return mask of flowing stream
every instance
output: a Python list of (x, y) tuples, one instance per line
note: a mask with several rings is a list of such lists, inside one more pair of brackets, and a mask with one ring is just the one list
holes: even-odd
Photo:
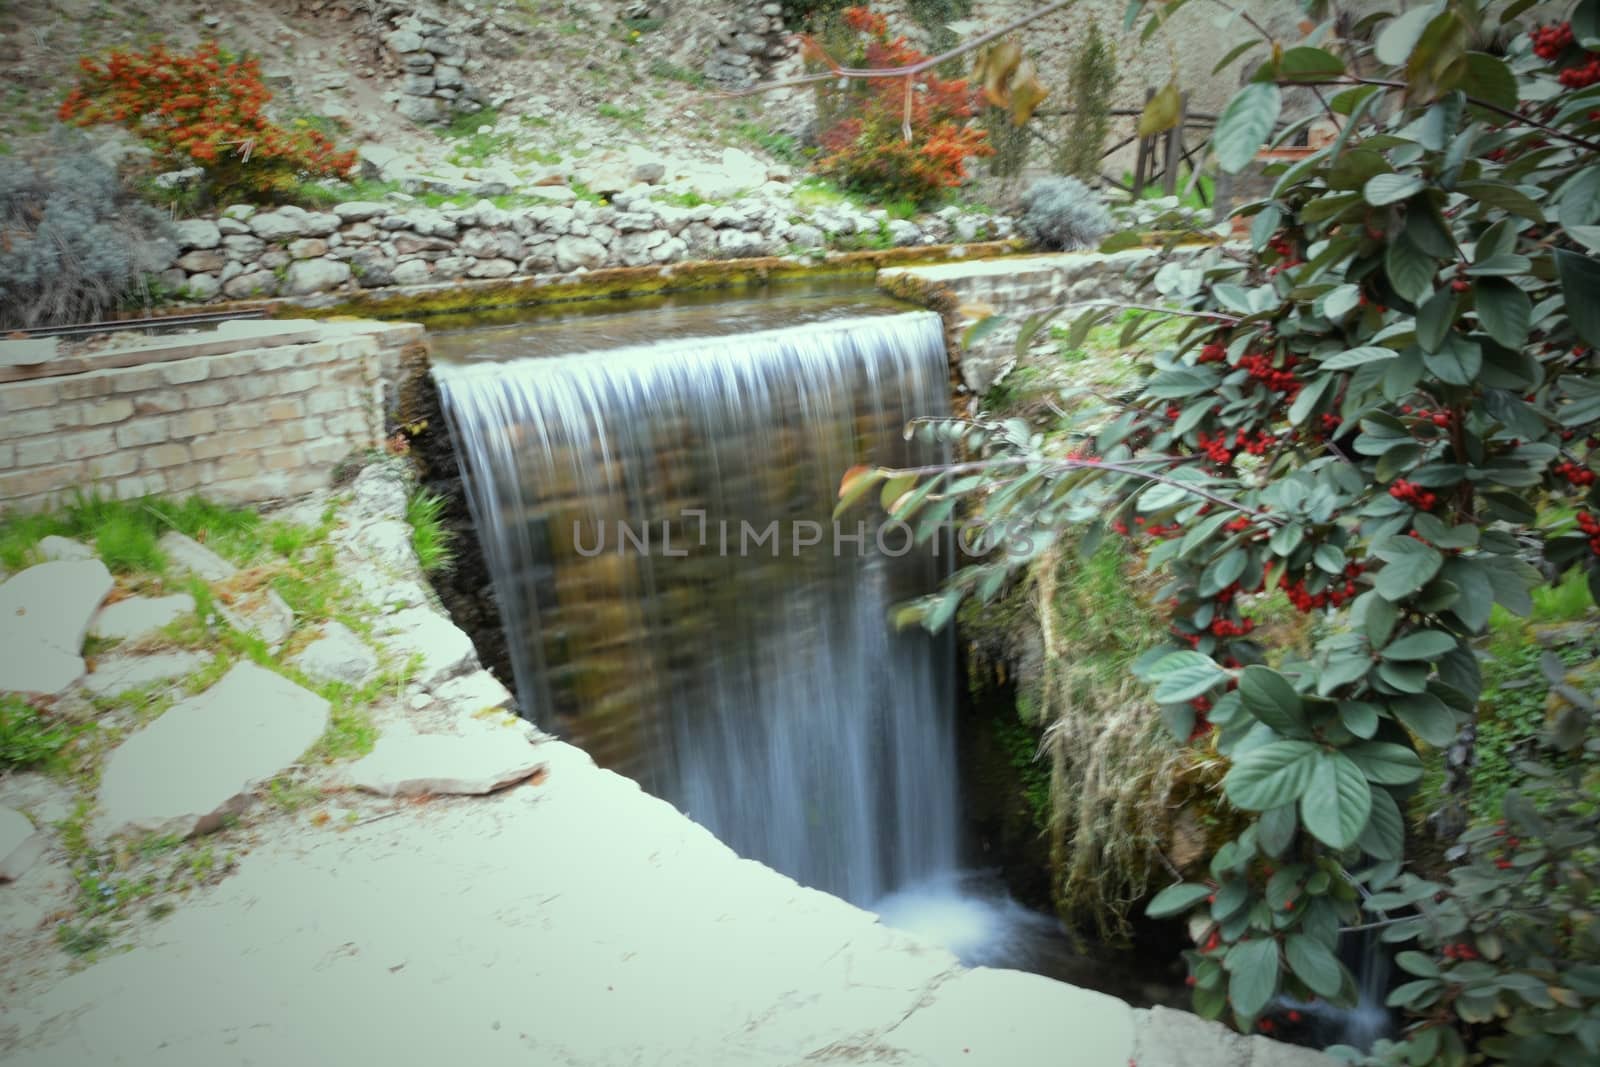
[(948, 370), (940, 320), (932, 313), (867, 314), (713, 337), (691, 337), (535, 358), (484, 358), (436, 364), (435, 375), (461, 460), (472, 515), (489, 566), (524, 712), (677, 805), (742, 854), (860, 905), (956, 873), (959, 831), (953, 716), (953, 660), (948, 639), (894, 631), (887, 620), (893, 603), (934, 588), (949, 559), (878, 526), (865, 506), (832, 523), (839, 478), (854, 464), (930, 462), (939, 455), (902, 437), (907, 420), (947, 411)]

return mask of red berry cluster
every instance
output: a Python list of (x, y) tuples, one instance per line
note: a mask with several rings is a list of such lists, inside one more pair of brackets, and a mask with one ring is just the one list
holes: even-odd
[(1226, 361), (1226, 347), (1220, 343), (1212, 342), (1203, 346), (1197, 359), (1198, 363), (1202, 364)]
[(1261, 430), (1253, 435), (1243, 429), (1236, 429), (1231, 442), (1225, 430), (1213, 436), (1201, 431), (1198, 436), (1198, 448), (1219, 465), (1229, 465), (1236, 455), (1241, 453), (1258, 456), (1264, 456), (1277, 439), (1270, 433)]
[(1451, 412), (1447, 410), (1436, 410), (1405, 404), (1400, 409), (1403, 414), (1415, 417), (1431, 423), (1435, 426), (1441, 428), (1447, 428), (1453, 420)]
[(1213, 620), (1209, 629), (1214, 636), (1221, 638), (1241, 637), (1252, 633), (1256, 625), (1255, 619), (1244, 617), (1236, 623), (1224, 618), (1217, 618)]
[(1279, 585), (1293, 605), (1304, 614), (1327, 607), (1338, 608), (1357, 594), (1357, 588), (1354, 579), (1362, 573), (1361, 565), (1352, 563), (1345, 568), (1345, 580), (1342, 584), (1334, 583), (1322, 592), (1311, 594), (1304, 579), (1290, 581), (1287, 575), (1280, 576)]
[(1564, 22), (1535, 29), (1529, 32), (1535, 55), (1547, 61), (1554, 61), (1568, 48), (1572, 46), (1575, 39), (1569, 22)]
[(1404, 479), (1397, 479), (1390, 487), (1389, 492), (1391, 496), (1420, 510), (1430, 511), (1436, 506), (1438, 499), (1436, 494)]
[(1442, 953), (1446, 959), (1462, 961), (1469, 961), (1478, 959), (1479, 955), (1474, 947), (1465, 942), (1457, 942), (1445, 945)]
[(1224, 529), (1230, 532), (1242, 532), (1248, 529), (1253, 525), (1251, 519), (1247, 516), (1241, 516), (1223, 525)]
[(1286, 355), (1282, 358), (1281, 367), (1274, 366), (1274, 356), (1267, 353), (1248, 353), (1239, 361), (1239, 366), (1247, 370), (1249, 376), (1265, 385), (1268, 389), (1284, 393), (1286, 400), (1292, 401), (1300, 391), (1301, 383), (1293, 372), (1299, 361), (1298, 356)]
[(1552, 471), (1558, 478), (1565, 478), (1572, 486), (1585, 487), (1594, 484), (1596, 480), (1596, 475), (1594, 471), (1575, 462), (1568, 460), (1553, 466)]
[(1342, 417), (1336, 414), (1325, 413), (1320, 416), (1320, 425), (1322, 430), (1325, 435), (1330, 435), (1339, 429), (1342, 424)]
[(1209, 698), (1199, 697), (1190, 702), (1195, 710), (1195, 723), (1188, 738), (1191, 743), (1202, 739), (1210, 734), (1214, 728), (1207, 716), (1213, 705)]
[(1600, 520), (1588, 511), (1582, 511), (1577, 514), (1577, 522), (1581, 531), (1588, 539), (1589, 547), (1593, 553), (1600, 556)]
[[(1175, 534), (1181, 530), (1181, 526), (1177, 523), (1167, 524), (1147, 524), (1147, 520), (1142, 517), (1136, 517), (1134, 522), (1138, 532), (1156, 538), (1165, 537)], [(1125, 521), (1118, 519), (1111, 524), (1112, 529), (1121, 536), (1129, 536), (1132, 531)]]
[(1572, 67), (1559, 72), (1558, 81), (1565, 87), (1572, 90), (1583, 89), (1600, 82), (1600, 56), (1591, 57), (1587, 64), (1581, 67)]
[(1272, 239), (1269, 243), (1269, 248), (1280, 256), (1280, 262), (1269, 270), (1269, 274), (1275, 275), (1285, 270), (1299, 265), (1302, 261), (1298, 257), (1295, 249), (1286, 236), (1280, 234)]

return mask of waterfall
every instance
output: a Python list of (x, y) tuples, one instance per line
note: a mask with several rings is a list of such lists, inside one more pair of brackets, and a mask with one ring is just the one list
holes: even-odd
[(955, 868), (958, 835), (950, 640), (891, 630), (890, 605), (934, 587), (947, 560), (878, 530), (862, 509), (832, 523), (839, 478), (854, 464), (930, 462), (939, 455), (902, 437), (909, 418), (946, 412), (948, 371), (940, 319), (930, 312), (852, 318), (725, 337), (681, 339), (559, 356), (437, 365), (434, 373), (462, 466), (468, 501), (492, 578), (523, 712), (675, 804), (742, 854), (861, 905)]

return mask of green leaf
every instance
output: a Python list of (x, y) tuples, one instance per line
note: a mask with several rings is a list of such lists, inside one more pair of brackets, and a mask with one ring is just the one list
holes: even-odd
[(1363, 188), (1363, 195), (1369, 204), (1376, 206), (1386, 206), (1408, 199), (1426, 188), (1426, 182), (1420, 176), (1407, 174), (1378, 174), (1368, 180)]
[(1436, 748), (1444, 748), (1454, 741), (1457, 731), (1456, 715), (1437, 697), (1429, 692), (1394, 697), (1389, 706), (1398, 720), (1426, 743)]
[(1555, 253), (1560, 281), (1568, 315), (1574, 329), (1585, 342), (1592, 346), (1600, 346), (1600, 260), (1565, 249), (1558, 249)]
[(1372, 804), (1372, 790), (1362, 769), (1340, 752), (1319, 752), (1308, 784), (1300, 799), (1301, 820), (1308, 832), (1331, 848), (1342, 849), (1354, 844), (1367, 824)]
[(1278, 946), (1272, 938), (1259, 938), (1235, 944), (1224, 959), (1224, 967), (1230, 973), (1229, 998), (1236, 1013), (1247, 1019), (1253, 1018), (1261, 1012), (1277, 993), (1280, 976), (1280, 964)]
[(1305, 741), (1286, 740), (1272, 742), (1240, 755), (1224, 779), (1224, 790), (1231, 801), (1245, 810), (1262, 811), (1298, 801), (1309, 785), (1321, 752), (1317, 746)]
[(970, 350), (973, 346), (986, 337), (997, 330), (1008, 321), (1006, 316), (998, 314), (991, 314), (980, 319), (970, 326), (963, 332), (961, 342), (962, 348)]
[(1375, 52), (1379, 62), (1392, 67), (1401, 67), (1406, 63), (1428, 25), (1441, 8), (1439, 4), (1430, 4), (1407, 12), (1391, 20), (1377, 38)]
[(1457, 190), (1477, 201), (1544, 224), (1545, 218), (1543, 211), (1535, 201), (1515, 188), (1502, 182), (1482, 180), (1462, 182), (1457, 186)]
[(1202, 597), (1214, 596), (1233, 583), (1242, 575), (1249, 560), (1249, 554), (1242, 549), (1236, 548), (1225, 553), (1206, 568), (1200, 577), (1198, 589)]
[(1292, 841), (1298, 825), (1295, 805), (1290, 803), (1263, 812), (1257, 824), (1258, 830), (1257, 842), (1266, 855), (1275, 858), (1281, 856)]
[(1395, 350), (1379, 346), (1363, 346), (1335, 354), (1323, 361), (1321, 365), (1324, 370), (1341, 370), (1370, 363), (1393, 359), (1399, 354)]
[(1336, 56), (1321, 49), (1303, 46), (1290, 49), (1283, 53), (1278, 65), (1278, 72), (1281, 77), (1293, 80), (1319, 80), (1326, 77), (1339, 75), (1345, 72), (1344, 62)]
[(1170, 82), (1148, 101), (1139, 119), (1137, 131), (1142, 138), (1172, 129), (1177, 125), (1182, 109), (1182, 96), (1176, 84)]
[(1600, 167), (1590, 166), (1578, 172), (1559, 192), (1558, 216), (1562, 226), (1570, 230), (1575, 227), (1586, 226), (1600, 221)]
[(1453, 636), (1442, 631), (1424, 630), (1405, 635), (1384, 647), (1381, 652), (1382, 658), (1394, 660), (1433, 660), (1454, 649), (1458, 643)]
[(1453, 333), (1446, 336), (1438, 353), (1424, 353), (1423, 361), (1428, 370), (1443, 381), (1454, 385), (1469, 386), (1475, 383), (1483, 365), (1481, 345), (1458, 334)]
[(1438, 352), (1454, 321), (1455, 293), (1446, 285), (1436, 291), (1421, 304), (1416, 319), (1418, 343), (1425, 353)]
[(1418, 247), (1406, 237), (1402, 236), (1389, 242), (1385, 255), (1385, 270), (1396, 291), (1407, 300), (1414, 302), (1421, 299), (1432, 287), (1438, 268), (1438, 261)]
[(1245, 668), (1239, 678), (1238, 690), (1245, 709), (1254, 717), (1280, 733), (1290, 735), (1303, 734), (1306, 729), (1301, 699), (1292, 685), (1281, 675), (1266, 666), (1252, 665)]
[(1477, 282), (1474, 288), (1478, 316), (1484, 328), (1494, 340), (1509, 348), (1520, 349), (1527, 341), (1532, 317), (1532, 302), (1527, 293), (1510, 281), (1497, 278), (1487, 278)]
[(1450, 65), (1443, 81), (1444, 87), (1461, 90), (1471, 96), (1506, 109), (1515, 109), (1520, 101), (1516, 77), (1505, 63), (1492, 55), (1480, 52), (1468, 52)]
[(1399, 860), (1403, 855), (1405, 830), (1402, 815), (1396, 802), (1387, 789), (1375, 788), (1371, 790), (1372, 803), (1371, 816), (1357, 843), (1365, 853), (1379, 860)]
[(1377, 553), (1387, 563), (1378, 573), (1374, 586), (1380, 596), (1389, 601), (1398, 601), (1416, 592), (1436, 575), (1443, 562), (1443, 557), (1438, 551), (1410, 537), (1391, 537)]
[(1394, 961), (1406, 972), (1415, 976), (1427, 978), (1437, 978), (1442, 976), (1442, 972), (1434, 958), (1424, 953), (1413, 950), (1407, 950), (1397, 954)]
[(1299, 980), (1319, 996), (1330, 998), (1337, 997), (1343, 983), (1343, 971), (1338, 961), (1328, 947), (1316, 940), (1303, 934), (1293, 934), (1286, 940), (1285, 955), (1291, 970)]
[(1219, 166), (1224, 172), (1236, 174), (1248, 167), (1269, 136), (1281, 110), (1281, 92), (1274, 83), (1251, 83), (1235, 95), (1219, 118), (1213, 137), (1213, 150)]
[(1600, 226), (1594, 225), (1566, 226), (1567, 235), (1582, 244), (1591, 252), (1600, 251)]
[(1407, 747), (1389, 742), (1365, 741), (1345, 747), (1341, 750), (1363, 773), (1370, 782), (1381, 785), (1406, 785), (1418, 780), (1423, 774), (1422, 763), (1416, 752)]
[(1341, 724), (1352, 734), (1358, 738), (1369, 739), (1375, 734), (1379, 721), (1376, 706), (1362, 701), (1341, 701), (1338, 706)]
[(1156, 894), (1147, 907), (1146, 913), (1150, 918), (1161, 919), (1184, 913), (1211, 895), (1212, 889), (1202, 884), (1183, 883), (1167, 887)]

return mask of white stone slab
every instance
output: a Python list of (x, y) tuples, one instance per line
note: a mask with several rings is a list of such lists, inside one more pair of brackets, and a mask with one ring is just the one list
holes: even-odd
[(473, 723), (458, 734), (422, 734), (393, 728), (381, 737), (370, 754), (355, 763), (347, 773), (351, 786), (387, 797), (432, 794), (483, 795), (528, 778), (543, 762), (537, 747), (530, 744), (524, 732), (511, 726)]
[(91, 622), (90, 633), (102, 638), (135, 641), (153, 634), (180, 618), (195, 611), (195, 602), (189, 594), (177, 594), (163, 597), (133, 597), (104, 606)]
[(103, 773), (98, 797), (101, 814), (94, 827), (102, 839), (124, 831), (175, 832), (186, 836), (218, 828), (226, 815), (242, 811), (256, 786), (294, 764), (328, 727), (329, 702), (273, 672), (249, 663), (241, 663), (207, 691), (175, 705), (151, 725), (130, 737), (111, 754)]

